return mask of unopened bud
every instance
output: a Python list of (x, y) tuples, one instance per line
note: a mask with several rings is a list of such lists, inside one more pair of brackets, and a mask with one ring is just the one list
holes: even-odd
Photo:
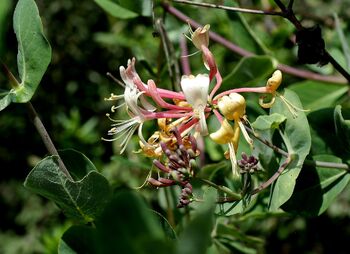
[(209, 33), (210, 25), (208, 24), (203, 27), (198, 27), (193, 33), (191, 37), (192, 41), (194, 45), (198, 50), (202, 50), (202, 45), (206, 47), (210, 46), (209, 45)]
[(280, 70), (276, 70), (272, 75), (272, 77), (268, 79), (267, 83), (266, 84), (266, 88), (267, 92), (272, 93), (273, 93), (277, 90), (280, 85), (282, 81), (282, 72)]

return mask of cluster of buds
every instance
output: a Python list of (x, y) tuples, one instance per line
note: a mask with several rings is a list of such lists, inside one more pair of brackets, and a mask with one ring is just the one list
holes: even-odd
[(169, 186), (178, 185), (182, 188), (182, 190), (179, 202), (179, 207), (182, 207), (190, 203), (192, 199), (192, 187), (189, 181), (195, 175), (196, 171), (196, 163), (195, 158), (199, 155), (199, 151), (197, 148), (197, 143), (195, 138), (191, 135), (187, 135), (186, 137), (182, 137), (180, 133), (176, 128), (171, 131), (174, 134), (175, 142), (171, 141), (167, 144), (163, 142), (160, 143), (163, 152), (166, 158), (164, 163), (157, 159), (154, 160), (153, 163), (160, 171), (166, 175), (166, 177), (159, 177), (156, 179), (151, 177), (147, 180), (152, 186), (159, 187), (165, 187)]
[[(159, 88), (151, 78), (146, 83), (142, 81), (135, 69), (135, 59), (129, 60), (126, 68), (122, 66), (119, 68), (121, 77), (124, 83), (124, 95), (112, 95), (106, 100), (125, 100), (121, 104), (112, 107), (112, 112), (124, 106), (130, 118), (125, 120), (115, 119), (106, 114), (113, 122), (112, 127), (108, 134), (115, 137), (106, 140), (113, 141), (121, 139), (120, 145), (122, 154), (135, 131), (137, 131), (141, 149), (146, 156), (155, 158), (154, 163), (161, 172), (166, 173), (169, 177), (155, 179), (150, 178), (149, 183), (160, 188), (176, 184), (182, 186), (183, 190), (182, 196), (190, 197), (189, 178), (194, 176), (193, 167), (194, 159), (198, 153), (195, 137), (209, 135), (214, 142), (224, 145), (228, 145), (228, 150), (225, 154), (226, 158), (231, 160), (233, 177), (237, 179), (240, 175), (236, 154), (241, 132), (250, 146), (253, 147), (253, 142), (246, 130), (244, 124), (247, 120), (246, 115), (246, 102), (241, 93), (253, 92), (263, 94), (258, 103), (265, 108), (272, 107), (276, 96), (280, 96), (276, 91), (282, 82), (282, 73), (277, 69), (264, 87), (246, 87), (236, 88), (216, 94), (222, 83), (222, 78), (213, 55), (209, 48), (209, 25), (198, 28), (194, 31), (190, 30), (190, 39), (196, 48), (201, 52), (204, 65), (210, 72), (196, 75), (184, 75), (181, 79), (181, 84), (182, 91), (175, 91)], [(142, 128), (145, 121), (157, 120), (159, 128), (147, 141), (143, 136)], [(210, 134), (207, 125), (207, 119), (211, 116), (215, 116), (221, 125), (220, 129)], [(168, 161), (164, 164), (158, 160), (165, 155)], [(270, 102), (263, 101), (268, 93), (272, 98)], [(189, 143), (191, 147), (186, 147), (185, 140)], [(288, 106), (294, 109), (285, 99)]]
[(248, 174), (246, 173), (253, 174), (258, 171), (258, 159), (252, 155), (248, 157), (249, 156), (244, 153), (242, 153), (242, 159), (238, 161), (238, 165), (240, 169), (240, 173), (243, 174)]

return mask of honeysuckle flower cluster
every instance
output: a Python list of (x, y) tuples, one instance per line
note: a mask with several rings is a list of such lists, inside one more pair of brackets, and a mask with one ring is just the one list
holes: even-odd
[[(113, 123), (108, 133), (113, 138), (105, 140), (113, 141), (119, 140), (121, 148), (121, 153), (123, 153), (133, 134), (137, 132), (141, 150), (146, 156), (155, 158), (154, 164), (165, 177), (149, 178), (149, 183), (154, 186), (163, 187), (177, 184), (183, 188), (182, 198), (180, 204), (186, 205), (191, 198), (192, 188), (189, 181), (194, 175), (192, 168), (195, 159), (200, 153), (195, 140), (200, 136), (204, 137), (208, 135), (216, 143), (228, 146), (228, 150), (225, 154), (226, 158), (231, 160), (233, 177), (239, 177), (240, 172), (237, 163), (236, 154), (241, 133), (252, 148), (253, 142), (245, 129), (246, 117), (246, 100), (240, 93), (252, 92), (264, 94), (260, 99), (259, 104), (266, 109), (272, 106), (276, 96), (280, 96), (276, 91), (282, 82), (282, 73), (277, 69), (264, 87), (253, 87), (239, 88), (217, 93), (222, 83), (222, 78), (213, 55), (209, 48), (209, 24), (190, 32), (192, 42), (202, 55), (204, 65), (210, 72), (193, 75), (183, 75), (180, 83), (182, 91), (172, 91), (158, 87), (151, 78), (146, 83), (139, 77), (135, 67), (136, 62), (135, 58), (129, 60), (125, 69), (122, 65), (119, 69), (121, 77), (124, 83), (124, 95), (112, 95), (107, 100), (122, 101), (116, 106), (112, 106), (111, 111), (124, 110), (130, 118), (124, 120), (114, 119), (108, 114), (107, 115)], [(142, 126), (147, 121), (156, 121), (159, 129), (147, 139), (143, 135)], [(218, 130), (210, 132), (207, 125), (207, 119), (211, 116), (215, 116), (221, 126)], [(265, 102), (265, 97), (268, 93), (272, 98), (270, 102)]]

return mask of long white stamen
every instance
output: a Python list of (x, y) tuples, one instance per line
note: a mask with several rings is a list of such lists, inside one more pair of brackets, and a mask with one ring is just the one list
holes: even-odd
[(250, 146), (252, 150), (253, 147), (253, 141), (249, 136), (249, 135), (246, 130), (244, 124), (240, 121), (238, 121), (238, 124), (240, 128), (245, 139)]
[(121, 104), (116, 106), (114, 104), (111, 108), (111, 112), (113, 112), (113, 113), (118, 109), (126, 105), (125, 102)]
[(127, 134), (127, 135), (123, 141), (120, 145), (122, 148), (120, 152), (121, 155), (125, 150), (133, 134), (138, 126), (134, 126)]
[(239, 173), (237, 169), (237, 162), (234, 146), (232, 142), (230, 142), (229, 144), (228, 142), (229, 149), (229, 153), (232, 166), (232, 172), (234, 176), (239, 176)]

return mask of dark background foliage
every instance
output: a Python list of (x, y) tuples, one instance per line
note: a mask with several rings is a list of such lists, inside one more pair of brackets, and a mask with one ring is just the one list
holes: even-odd
[[(145, 172), (140, 165), (133, 167), (113, 157), (117, 150), (112, 143), (104, 142), (100, 139), (108, 131), (110, 123), (105, 116), (111, 106), (103, 100), (112, 92), (118, 93), (117, 85), (104, 74), (109, 71), (118, 77), (118, 66), (126, 64), (127, 59), (135, 55), (140, 59), (139, 72), (160, 80), (166, 73), (166, 68), (157, 68), (148, 66), (165, 66), (161, 51), (159, 38), (153, 36), (152, 20), (148, 17), (141, 17), (131, 20), (119, 20), (109, 16), (93, 1), (82, 1), (60, 0), (48, 1), (38, 0), (37, 2), (42, 18), (45, 32), (53, 50), (52, 61), (32, 101), (58, 148), (72, 148), (84, 152), (115, 186), (126, 182), (135, 186), (144, 179)], [(64, 231), (72, 223), (65, 218), (54, 204), (24, 189), (21, 185), (29, 171), (47, 152), (28, 117), (25, 106), (18, 104), (13, 104), (0, 114), (0, 173), (0, 252), (9, 253), (55, 253), (58, 240)], [(349, 209), (349, 192), (347, 188), (326, 213), (316, 218), (293, 217), (252, 220), (253, 225), (246, 231), (266, 239), (266, 253), (348, 253), (347, 240), (350, 236)], [(335, 26), (331, 15), (334, 10), (345, 21), (350, 17), (348, 1), (296, 1), (296, 10), (309, 24), (320, 23), (331, 31)], [(275, 33), (269, 38), (262, 37), (279, 60), (284, 61), (289, 64), (296, 64), (294, 47), (290, 39), (293, 29), (283, 21), (268, 18), (247, 16), (250, 24), (255, 23), (258, 30), (273, 24), (279, 26)], [(0, 59), (16, 74), (17, 41), (12, 29), (12, 17), (15, 1), (8, 0), (8, 12), (2, 11), (0, 19)], [(207, 16), (199, 13), (208, 13), (207, 10), (182, 7), (183, 11), (198, 18), (201, 23), (209, 23), (210, 18), (217, 32), (232, 34), (228, 23), (219, 25), (221, 21), (216, 10)], [(219, 63), (223, 73), (229, 73), (240, 57), (231, 54), (223, 54), (225, 50), (214, 44), (212, 49), (220, 59)], [(329, 31), (325, 35), (335, 52), (340, 44)], [(243, 6), (261, 8), (261, 1), (240, 1)], [(0, 73), (0, 89), (8, 89), (8, 84), (5, 75)], [(169, 30), (175, 32), (174, 21), (169, 16)], [(330, 74), (334, 71), (326, 68), (318, 71)], [(344, 21), (344, 31), (348, 31), (349, 23)], [(294, 77), (286, 77), (292, 81), (299, 81)], [(140, 176), (138, 180), (131, 179), (131, 176)], [(129, 153), (130, 160), (136, 157)], [(165, 81), (167, 87), (171, 82)], [(144, 159), (138, 159), (141, 164)]]

